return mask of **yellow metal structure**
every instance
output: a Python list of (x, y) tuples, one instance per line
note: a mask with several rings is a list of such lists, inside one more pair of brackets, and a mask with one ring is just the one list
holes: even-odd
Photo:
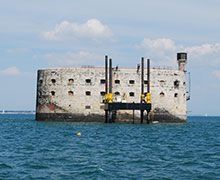
[(113, 94), (111, 93), (107, 93), (109, 94), (105, 94), (105, 102), (108, 103), (112, 103), (113, 101)]
[(145, 101), (147, 104), (151, 104), (151, 93), (147, 92), (149, 93), (146, 94)]

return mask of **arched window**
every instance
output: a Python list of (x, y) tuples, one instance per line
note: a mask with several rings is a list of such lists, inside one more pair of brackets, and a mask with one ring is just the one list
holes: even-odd
[(103, 92), (102, 90), (100, 93), (101, 96), (104, 96), (105, 94), (104, 90)]
[(68, 84), (73, 84), (74, 82), (74, 78), (73, 80), (72, 78), (68, 80)]
[(164, 87), (163, 86), (165, 85), (165, 81), (164, 80), (160, 80), (159, 82), (160, 86)]
[(129, 92), (129, 96), (134, 97), (135, 93), (134, 95), (134, 92)]
[(117, 96), (121, 95), (120, 94), (120, 92), (115, 92), (114, 94)]
[(161, 92), (160, 95), (160, 97), (164, 97), (165, 96), (164, 92)]
[(51, 95), (54, 96), (55, 96), (55, 91), (51, 91)]
[(178, 93), (176, 93), (175, 92), (174, 97), (178, 97)]
[(73, 91), (68, 91), (68, 95), (71, 96), (75, 95), (74, 94)]

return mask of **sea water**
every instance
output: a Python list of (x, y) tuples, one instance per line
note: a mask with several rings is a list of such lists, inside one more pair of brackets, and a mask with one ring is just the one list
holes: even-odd
[(189, 117), (187, 123), (181, 124), (115, 124), (93, 123), (38, 122), (34, 120), (34, 115), (0, 115), (0, 179), (220, 179), (220, 117)]

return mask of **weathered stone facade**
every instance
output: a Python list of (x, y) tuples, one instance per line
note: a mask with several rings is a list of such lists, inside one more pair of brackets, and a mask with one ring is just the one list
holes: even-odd
[[(38, 70), (37, 88), (37, 95), (36, 118), (38, 120), (49, 120), (82, 121), (97, 121), (104, 122), (103, 100), (105, 92), (105, 68), (85, 67), (83, 68), (68, 68), (52, 69)], [(176, 70), (153, 68), (150, 71), (150, 88), (152, 100), (152, 109), (150, 116), (152, 121), (167, 122), (185, 122), (187, 113), (186, 100), (187, 96), (186, 91), (186, 80), (184, 68), (180, 67), (182, 69)], [(140, 102), (141, 75), (136, 68), (132, 69), (126, 68), (113, 69), (113, 86), (114, 100), (120, 102)], [(119, 111), (118, 114), (121, 120), (129, 121), (129, 116), (133, 112), (127, 111)], [(137, 118), (140, 114), (139, 111), (135, 111), (135, 115)], [(147, 81), (145, 81), (145, 91), (147, 91)], [(145, 79), (147, 79), (147, 75), (145, 72)]]

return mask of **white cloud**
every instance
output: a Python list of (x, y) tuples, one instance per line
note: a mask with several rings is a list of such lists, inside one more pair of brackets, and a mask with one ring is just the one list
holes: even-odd
[(12, 67), (10, 67), (6, 69), (0, 71), (0, 74), (8, 76), (17, 76), (21, 74), (20, 70), (16, 67), (14, 66)]
[(152, 52), (162, 53), (173, 52), (176, 50), (176, 46), (174, 41), (170, 39), (166, 38), (160, 38), (156, 39), (144, 38), (144, 40), (140, 43), (139, 47), (144, 49), (149, 50)]
[(64, 21), (59, 24), (58, 23), (54, 29), (55, 30), (45, 32), (42, 34), (45, 39), (50, 40), (64, 40), (68, 39), (85, 38), (97, 39), (104, 38), (109, 38), (112, 36), (112, 32), (109, 27), (101, 23), (99, 20), (95, 19), (91, 19), (86, 22), (87, 23), (81, 24), (79, 24), (74, 22)]
[(46, 55), (46, 59), (48, 60), (50, 65), (55, 66), (53, 65), (66, 66), (74, 66), (91, 65), (99, 65), (103, 62), (104, 56), (103, 56), (85, 51), (80, 51), (78, 52), (57, 53), (50, 53)]
[(185, 50), (188, 54), (189, 52), (190, 57), (191, 56), (197, 57), (210, 54), (215, 53), (219, 53), (220, 51), (220, 43), (215, 43), (213, 44), (203, 44), (198, 46), (186, 47)]
[(144, 38), (144, 40), (136, 47), (147, 50), (152, 52), (161, 54), (161, 53), (165, 54), (174, 53), (175, 51), (175, 54), (177, 50), (182, 51), (189, 53), (190, 56), (201, 56), (214, 53), (219, 53), (220, 51), (220, 43), (207, 44), (203, 44), (195, 46), (184, 47), (183, 45), (176, 45), (176, 44), (172, 39), (166, 38), (158, 38), (156, 39)]
[(172, 66), (176, 65), (175, 62), (175, 58), (176, 50), (177, 48), (175, 43), (172, 39), (166, 38), (160, 38), (154, 39), (148, 38), (144, 38), (142, 42), (140, 44), (136, 45), (137, 48), (143, 50), (145, 54), (147, 57), (152, 59), (152, 65), (154, 66), (159, 64), (161, 66)]
[(220, 79), (220, 71), (214, 71), (212, 74), (213, 76)]
[[(144, 38), (144, 40), (137, 45), (138, 49), (142, 49), (146, 55), (154, 58), (157, 62), (159, 58), (159, 63), (163, 65), (164, 64), (173, 65), (176, 60), (176, 53), (181, 52), (186, 52), (190, 58), (191, 59), (196, 59), (200, 58), (203, 59), (204, 64), (205, 63), (210, 62), (210, 59), (205, 59), (201, 57), (207, 55), (214, 55), (218, 53), (220, 53), (220, 43), (206, 44), (208, 43), (195, 46), (184, 46), (180, 44), (176, 44), (172, 39), (166, 38), (155, 38), (157, 39)], [(212, 57), (213, 64), (217, 64), (218, 63), (219, 59), (213, 58)]]

